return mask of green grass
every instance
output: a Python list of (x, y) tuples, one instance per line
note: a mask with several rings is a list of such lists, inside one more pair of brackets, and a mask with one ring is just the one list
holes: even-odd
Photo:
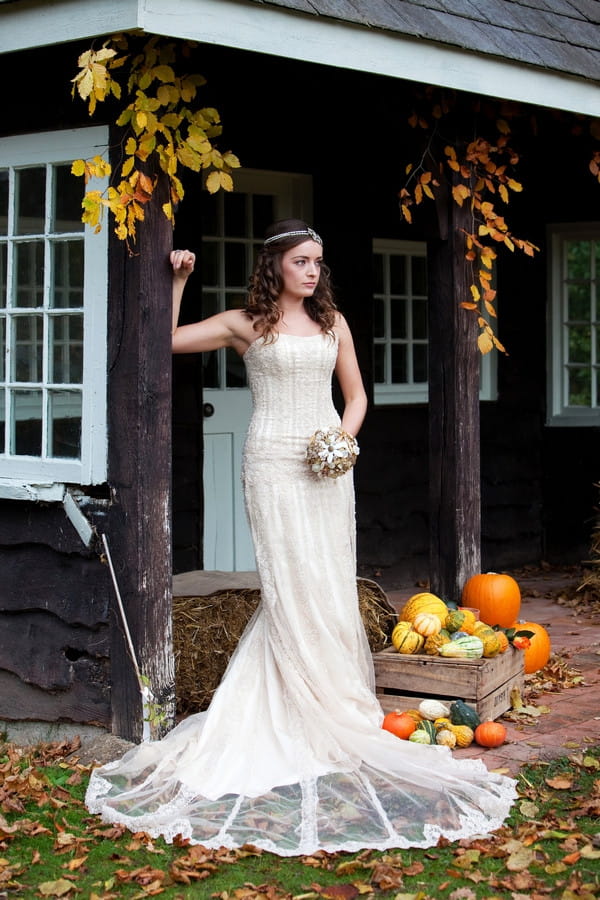
[[(86, 811), (83, 802), (87, 773), (36, 751), (29, 756), (0, 747), (0, 898), (57, 896), (104, 899), (158, 896), (169, 898), (226, 898), (230, 900), (279, 900), (283, 898), (397, 898), (486, 900), (495, 897), (570, 900), (587, 900), (600, 896), (600, 748), (577, 751), (571, 757), (524, 768), (519, 779), (520, 796), (505, 827), (488, 839), (417, 850), (352, 854), (318, 855), (314, 858), (282, 858), (265, 853), (202, 852), (199, 847), (173, 846), (106, 826)], [(260, 892), (247, 885), (264, 886)]]

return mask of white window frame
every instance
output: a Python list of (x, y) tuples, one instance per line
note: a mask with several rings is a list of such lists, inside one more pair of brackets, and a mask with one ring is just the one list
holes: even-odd
[[(550, 291), (548, 325), (547, 358), (547, 425), (565, 427), (600, 427), (600, 396), (596, 396), (596, 406), (578, 407), (568, 405), (568, 297), (566, 287), (566, 242), (576, 240), (593, 240), (600, 244), (600, 222), (553, 224), (548, 227), (549, 267), (549, 285)], [(591, 338), (591, 367), (600, 367), (600, 358), (596, 358), (597, 343)], [(590, 324), (593, 329), (600, 329), (600, 321), (594, 319), (594, 313), (590, 307)], [(592, 272), (595, 277), (596, 291), (600, 293), (600, 271)]]
[[(426, 404), (429, 399), (428, 383), (410, 383), (375, 383), (373, 388), (375, 406), (393, 405)], [(426, 257), (427, 253), (426, 242), (374, 238), (373, 243), (373, 254), (391, 255), (395, 254), (410, 257)], [(480, 387), (479, 394), (480, 400), (488, 401), (495, 400), (497, 396), (497, 362), (496, 353), (492, 352), (482, 356), (480, 371)], [(374, 338), (374, 345), (391, 342), (391, 337), (386, 333), (382, 339)]]
[[(62, 499), (66, 484), (86, 485), (99, 484), (106, 480), (107, 470), (107, 311), (108, 224), (106, 220), (99, 234), (86, 225), (83, 231), (84, 253), (83, 317), (83, 364), (81, 426), (81, 459), (71, 459), (0, 454), (0, 496), (15, 499)], [(108, 129), (103, 126), (0, 138), (0, 168), (19, 169), (28, 167), (71, 163), (74, 159), (91, 157), (105, 152), (108, 141)], [(88, 189), (104, 189), (105, 183), (98, 181), (88, 184)], [(10, 241), (14, 236), (9, 222), (8, 236), (0, 236), (0, 241)]]

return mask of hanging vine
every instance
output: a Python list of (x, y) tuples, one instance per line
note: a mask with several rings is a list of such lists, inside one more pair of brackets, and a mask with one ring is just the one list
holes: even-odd
[[(476, 313), (479, 327), (478, 348), (483, 355), (494, 348), (506, 352), (496, 334), (492, 323), (497, 317), (495, 302), (494, 268), (499, 246), (533, 257), (539, 248), (530, 241), (515, 234), (507, 222), (503, 207), (508, 206), (512, 194), (522, 192), (524, 185), (515, 177), (520, 155), (512, 145), (513, 121), (524, 116), (523, 108), (516, 103), (484, 101), (475, 97), (468, 113), (463, 106), (459, 107), (457, 95), (451, 92), (438, 92), (431, 87), (419, 97), (421, 109), (414, 108), (408, 120), (409, 125), (426, 136), (425, 145), (418, 162), (409, 164), (404, 171), (408, 178), (399, 193), (401, 215), (407, 223), (413, 223), (412, 208), (419, 205), (426, 199), (434, 200), (443, 183), (450, 185), (452, 200), (460, 207), (468, 203), (472, 226), (464, 232), (465, 259), (470, 268), (470, 299), (459, 300), (461, 307)], [(591, 173), (600, 183), (600, 152), (595, 152), (589, 164)], [(464, 133), (467, 127), (472, 128), (473, 140), (460, 142), (449, 136), (454, 133)], [(597, 138), (598, 121), (592, 120), (589, 131)], [(451, 118), (454, 113), (463, 127), (454, 129)]]
[[(153, 157), (169, 180), (170, 198), (161, 208), (168, 221), (174, 223), (174, 209), (184, 196), (184, 189), (179, 175), (181, 167), (196, 172), (207, 170), (206, 187), (210, 193), (233, 190), (232, 170), (241, 165), (233, 152), (220, 153), (212, 141), (222, 133), (219, 112), (212, 107), (196, 108), (195, 101), (199, 87), (207, 83), (202, 75), (186, 73), (194, 43), (168, 41), (156, 36), (151, 37), (138, 52), (130, 52), (128, 36), (120, 34), (107, 39), (99, 50), (89, 49), (78, 58), (79, 71), (73, 79), (73, 96), (77, 95), (87, 103), (90, 116), (95, 113), (97, 105), (111, 96), (120, 106), (116, 124), (126, 129), (120, 159), (114, 173), (110, 161), (99, 155), (87, 160), (73, 161), (72, 174), (84, 177), (86, 188), (92, 178), (110, 178), (106, 191), (87, 189), (83, 202), (82, 221), (99, 232), (106, 209), (114, 218), (116, 235), (126, 242), (130, 253), (135, 242), (137, 222), (143, 222), (145, 206), (151, 201), (158, 179), (147, 174), (144, 164)], [(125, 86), (115, 77), (119, 69), (125, 73)]]

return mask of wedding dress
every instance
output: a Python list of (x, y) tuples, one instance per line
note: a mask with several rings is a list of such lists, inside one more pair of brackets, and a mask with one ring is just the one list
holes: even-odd
[(236, 847), (248, 843), (283, 856), (309, 854), (319, 849), (331, 851), (435, 845), (440, 835), (452, 840), (489, 832), (502, 824), (516, 794), (513, 780), (488, 772), (482, 761), (455, 760), (448, 748), (425, 746), (401, 740), (381, 728), (383, 713), (375, 697), (372, 659), (359, 612), (356, 583), (353, 474), (323, 479), (310, 472), (303, 457), (308, 440), (317, 428), (340, 423), (331, 398), (331, 379), (337, 355), (337, 337), (320, 335), (306, 337), (281, 334), (271, 343), (259, 337), (244, 354), (255, 409), (247, 437), (242, 474), (263, 599), (240, 641), (208, 710), (185, 719), (161, 741), (142, 743), (123, 757), (92, 772), (86, 800), (89, 809), (106, 820), (171, 841), (177, 834), (209, 848)]

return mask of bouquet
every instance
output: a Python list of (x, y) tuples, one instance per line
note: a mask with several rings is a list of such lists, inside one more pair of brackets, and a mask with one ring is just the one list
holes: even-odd
[(310, 439), (306, 451), (306, 460), (311, 471), (320, 477), (338, 478), (353, 467), (359, 453), (359, 447), (355, 438), (338, 426), (329, 428), (317, 430)]

